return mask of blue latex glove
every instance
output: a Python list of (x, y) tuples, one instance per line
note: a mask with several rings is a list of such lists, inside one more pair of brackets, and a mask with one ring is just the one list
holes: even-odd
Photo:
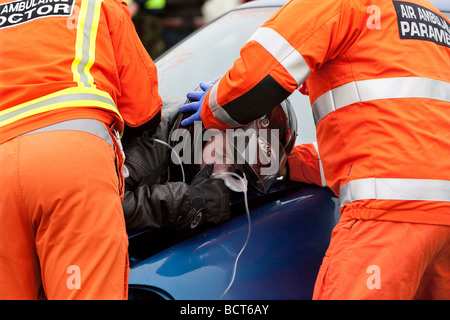
[(201, 121), (201, 113), (203, 102), (205, 98), (206, 94), (213, 86), (213, 84), (205, 82), (200, 83), (200, 88), (204, 91), (200, 91), (188, 92), (187, 97), (191, 102), (180, 107), (179, 110), (180, 112), (185, 113), (194, 112), (194, 114), (181, 122), (181, 125), (186, 126), (192, 125), (196, 121)]

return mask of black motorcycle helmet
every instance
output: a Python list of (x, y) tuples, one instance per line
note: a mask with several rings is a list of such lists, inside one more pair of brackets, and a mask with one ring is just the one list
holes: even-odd
[[(248, 181), (260, 192), (266, 193), (269, 188), (280, 175), (282, 170), (286, 164), (287, 158), (294, 146), (297, 134), (297, 119), (289, 100), (285, 100), (263, 117), (257, 119), (243, 127), (244, 135), (250, 137), (248, 143), (244, 147), (235, 140), (233, 144), (238, 157), (237, 162), (239, 169), (246, 174)], [(253, 156), (249, 155), (247, 151), (250, 145), (257, 146), (257, 152), (253, 152)]]
[[(215, 166), (226, 165), (228, 170), (244, 172), (248, 181), (260, 192), (265, 193), (279, 176), (287, 161), (287, 157), (292, 150), (297, 136), (297, 118), (289, 100), (285, 100), (265, 115), (241, 127), (224, 131), (214, 130), (206, 130), (200, 122), (185, 128), (180, 122), (192, 114), (180, 113), (175, 122), (169, 137), (172, 146), (182, 159), (184, 171), (186, 175), (186, 183), (190, 181), (205, 163), (205, 157), (204, 150), (212, 150), (206, 146), (213, 140), (219, 143), (220, 148), (224, 148), (222, 152), (215, 147), (216, 153), (221, 153), (222, 163), (215, 161)], [(172, 162), (178, 164), (176, 159), (172, 157)], [(191, 154), (184, 154), (187, 150)]]

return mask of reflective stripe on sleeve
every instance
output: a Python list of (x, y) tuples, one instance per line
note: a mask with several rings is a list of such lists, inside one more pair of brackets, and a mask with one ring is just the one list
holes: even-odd
[(74, 107), (98, 107), (116, 113), (123, 122), (123, 120), (114, 102), (111, 98), (108, 93), (102, 91), (94, 88), (87, 88), (73, 87), (56, 92), (48, 95), (22, 104), (2, 111), (0, 114), (0, 128), (15, 121), (44, 112), (65, 108)]
[(327, 92), (315, 100), (312, 107), (313, 114), (316, 126), (325, 116), (334, 111), (358, 102), (364, 102), (382, 99), (411, 98), (423, 98), (432, 99), (450, 102), (450, 83), (432, 79), (417, 77), (399, 77), (397, 78), (387, 78), (357, 81), (340, 86)]
[(211, 89), (210, 95), (209, 98), (209, 103), (211, 110), (216, 118), (227, 124), (232, 127), (238, 127), (242, 125), (230, 117), (228, 113), (218, 104), (217, 100), (217, 96), (218, 88), (220, 81), (218, 81)]
[[(223, 106), (218, 103), (217, 96), (218, 88), (220, 85), (220, 81), (213, 86), (210, 93), (208, 102), (210, 108), (214, 115), (214, 117), (232, 127), (236, 127), (241, 126), (256, 117), (256, 112), (254, 115), (254, 110), (247, 109), (243, 111), (242, 116), (236, 117), (236, 109), (230, 110), (238, 107), (234, 104), (244, 105), (251, 100), (255, 103), (254, 99), (249, 99), (249, 95), (253, 97), (258, 96), (261, 90), (266, 92), (265, 85), (270, 84), (270, 94), (260, 96), (268, 98), (261, 105), (258, 111), (263, 114), (268, 111), (272, 107), (271, 103), (278, 103), (287, 98), (291, 94), (273, 79), (270, 75), (268, 75), (245, 94), (239, 97)], [(289, 44), (290, 43), (274, 30), (266, 27), (261, 27), (249, 38), (248, 42), (256, 41), (276, 59), (296, 82), (298, 88), (310, 74), (309, 67), (299, 52)], [(227, 110), (231, 105), (234, 106)], [(239, 121), (235, 120), (239, 117)]]
[(264, 27), (259, 27), (247, 42), (255, 41), (262, 45), (287, 71), (297, 83), (297, 87), (301, 85), (310, 75), (310, 71), (309, 67), (299, 52), (295, 48), (291, 46), (289, 42), (273, 29)]
[(348, 203), (359, 200), (367, 200), (371, 199), (382, 200), (435, 201), (450, 202), (450, 181), (442, 180), (414, 179), (371, 178), (355, 180), (346, 183), (340, 190), (340, 203), (341, 207)]
[[(210, 106), (215, 118), (227, 124), (232, 127), (240, 126), (266, 114), (276, 106), (287, 98), (291, 93), (283, 88), (271, 75), (267, 75), (248, 91), (225, 104), (221, 107), (218, 106), (217, 101)], [(211, 89), (209, 102), (217, 100), (217, 85)]]

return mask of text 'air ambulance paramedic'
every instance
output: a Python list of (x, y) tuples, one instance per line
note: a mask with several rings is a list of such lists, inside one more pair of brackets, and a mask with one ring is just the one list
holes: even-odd
[(289, 156), (290, 179), (322, 185), (324, 181), (340, 198), (341, 220), (335, 228), (316, 281), (313, 299), (450, 299), (450, 130), (450, 22), (427, 0), (396, 1), (392, 0), (292, 0), (256, 31), (242, 49), (241, 56), (221, 80), (198, 101), (181, 107), (182, 111), (198, 110), (188, 122), (201, 118), (206, 127), (224, 129), (241, 125), (265, 113), (300, 87), (302, 92), (309, 94), (316, 126), (318, 153), (312, 144), (297, 146)]
[(118, 136), (125, 130), (125, 136), (129, 133), (157, 125), (160, 120), (161, 100), (158, 93), (156, 67), (139, 40), (125, 3), (117, 0), (0, 0), (0, 173), (2, 189), (0, 198), (0, 299), (127, 299), (128, 271), (128, 242), (122, 208), (123, 188), (123, 157)]

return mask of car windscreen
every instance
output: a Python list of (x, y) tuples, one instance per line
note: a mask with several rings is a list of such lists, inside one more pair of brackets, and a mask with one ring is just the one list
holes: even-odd
[[(280, 8), (276, 7), (266, 7), (264, 8), (250, 8), (233, 11), (219, 18), (195, 33), (167, 52), (155, 61), (158, 69), (159, 93), (164, 101), (181, 104), (185, 102), (187, 93), (196, 89), (200, 82), (211, 81), (221, 77), (228, 69), (232, 67), (234, 62), (239, 56), (240, 50), (254, 32)], [(297, 115), (298, 127), (298, 136), (295, 144), (315, 141), (315, 128), (308, 98), (297, 91), (289, 98)]]
[(240, 50), (256, 29), (261, 25), (276, 11), (277, 7), (258, 8), (239, 10), (228, 13), (200, 30), (155, 61), (158, 69), (159, 91), (164, 101), (181, 100), (182, 103), (186, 98), (186, 93), (195, 89), (200, 82), (211, 81), (222, 76), (232, 66), (234, 61), (239, 55)]

